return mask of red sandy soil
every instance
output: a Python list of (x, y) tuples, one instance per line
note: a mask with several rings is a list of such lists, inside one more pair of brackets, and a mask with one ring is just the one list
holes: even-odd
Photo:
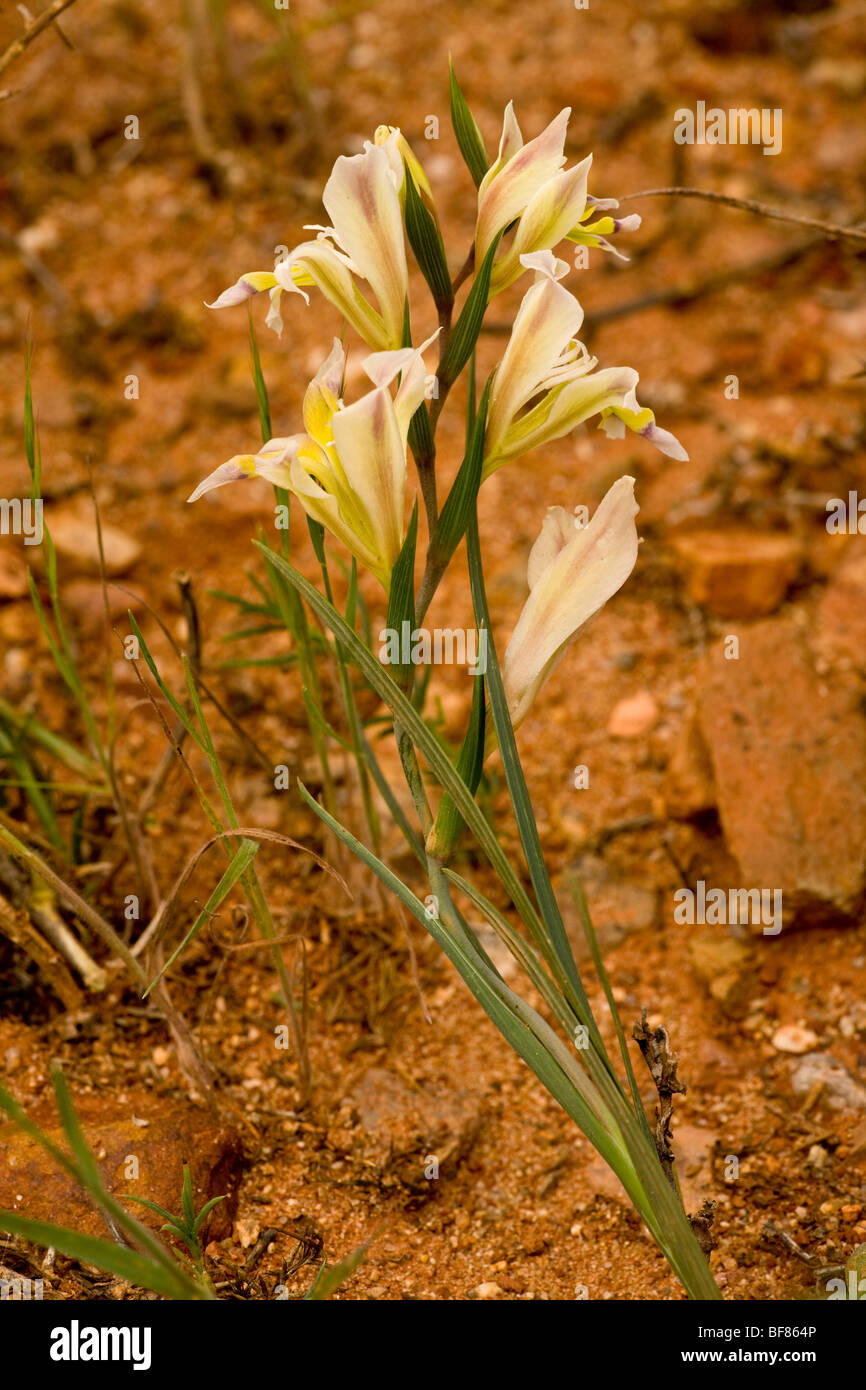
[[(218, 669), (227, 656), (284, 652), (284, 638), (224, 646), (237, 620), (212, 589), (250, 590), (251, 538), (271, 515), (264, 485), (226, 489), (189, 508), (183, 500), (206, 471), (259, 440), (244, 311), (210, 313), (202, 304), (322, 218), (317, 195), (337, 154), (356, 151), (380, 122), (401, 126), (428, 164), (456, 265), (472, 239), (472, 192), (447, 123), (448, 51), (491, 147), (510, 97), (528, 136), (570, 104), (569, 159), (594, 151), (591, 191), (607, 197), (676, 183), (710, 187), (839, 223), (863, 218), (866, 58), (862, 21), (782, 31), (788, 8), (605, 1), (579, 12), (566, 3), (307, 5), (291, 10), (292, 42), (255, 3), (230, 6), (226, 67), (211, 42), (201, 49), (210, 135), (230, 162), (210, 168), (194, 147), (182, 100), (181, 6), (81, 0), (60, 21), (73, 47), (46, 33), (5, 76), (16, 93), (0, 106), (2, 222), (51, 275), (40, 284), (16, 254), (0, 262), (0, 495), (23, 492), (23, 340), (31, 336), (48, 526), (86, 514), (91, 479), (104, 521), (136, 544), (120, 582), (135, 591), (143, 632), (175, 690), (183, 676), (153, 611), (181, 643), (186, 637), (173, 570), (186, 568), (198, 597), (207, 677), (273, 767), (281, 762), (318, 789), (297, 676), (280, 668)], [(714, 812), (693, 817), (670, 766), (694, 715), (701, 654), (723, 635), (749, 629), (693, 601), (670, 542), (696, 525), (780, 530), (796, 539), (803, 561), (775, 615), (821, 635), (820, 603), (862, 540), (827, 537), (822, 500), (866, 483), (861, 363), (866, 351), (862, 253), (819, 239), (780, 269), (746, 270), (723, 288), (593, 325), (593, 313), (757, 262), (814, 234), (697, 201), (649, 199), (623, 209), (644, 214), (628, 267), (596, 253), (575, 277), (594, 354), (639, 368), (642, 400), (684, 441), (692, 461), (674, 464), (638, 441), (610, 442), (592, 428), (500, 471), (483, 487), (481, 524), (493, 621), (504, 640), (524, 601), (526, 557), (547, 506), (595, 505), (614, 477), (635, 474), (643, 544), (635, 574), (552, 677), (518, 737), (550, 864), (558, 880), (580, 861), (600, 924), (618, 915), (617, 881), (644, 895), (633, 929), (607, 932), (606, 962), (627, 1024), (642, 1010), (668, 1027), (689, 1092), (677, 1100), (675, 1134), (689, 1205), (718, 1201), (713, 1271), (731, 1299), (801, 1297), (815, 1277), (766, 1227), (772, 1221), (824, 1265), (866, 1238), (865, 1112), (792, 1092), (792, 1058), (772, 1043), (782, 1025), (799, 1025), (855, 1073), (866, 1069), (866, 945), (862, 917), (740, 943), (733, 990), (709, 988), (729, 966), (710, 952), (703, 970), (671, 907), (681, 877), (738, 883)], [(306, 980), (313, 1102), (301, 1109), (294, 1062), (272, 1040), (282, 1017), (268, 955), (252, 947), (240, 900), (203, 933), (173, 975), (175, 1000), (194, 1028), (244, 1142), (245, 1165), (233, 1232), (210, 1252), (224, 1270), (239, 1267), (269, 1226), (278, 1232), (234, 1292), (269, 1297), (302, 1231), (319, 1233), (330, 1261), (372, 1242), (341, 1298), (460, 1298), (491, 1282), (505, 1298), (679, 1299), (683, 1292), (600, 1160), (501, 1039), (431, 942), (342, 857), (294, 792), (279, 794), (246, 743), (211, 711), (242, 823), (277, 829), (321, 853), (351, 880), (351, 903), (300, 853), (265, 845), (258, 862), (289, 961)], [(26, 1104), (45, 1099), (49, 1060), (59, 1059), (74, 1089), (111, 1108), (143, 1090), (177, 1102), (187, 1094), (163, 1025), (121, 982), (71, 1012), (0, 942), (6, 994), (0, 1036), (8, 1084)], [(60, 557), (72, 631), (98, 709), (106, 660), (118, 678), (121, 783), (134, 804), (166, 747), (161, 727), (114, 635), (105, 639), (95, 572), (73, 554)], [(69, 737), (81, 737), (4, 541), (0, 564), (0, 690)], [(296, 302), (279, 343), (256, 318), (276, 434), (297, 430), (302, 390), (340, 325), (327, 307)], [(673, 110), (697, 102), (783, 108), (784, 151), (674, 145)], [(163, 892), (210, 831), (187, 779), (173, 772), (145, 829)], [(62, 1297), (137, 1296), (58, 1257), (47, 1286)], [(658, 707), (654, 725), (630, 739), (607, 732), (615, 704), (644, 690)], [(465, 674), (445, 669), (435, 677), (447, 734), (458, 739), (470, 697)], [(438, 594), (430, 623), (471, 621), (462, 559)], [(826, 676), (859, 693), (859, 590), (848, 599), (851, 656)], [(83, 827), (85, 863), (117, 855), (116, 829), (92, 812)], [(441, 423), (443, 479), (460, 461), (461, 399), (456, 394)], [(100, 908), (119, 923), (132, 871), (127, 863), (98, 887)], [(214, 883), (212, 858), (195, 871), (176, 930), (189, 926)], [(358, 825), (357, 786), (337, 751), (341, 815)], [(496, 769), (491, 797), (514, 863), (520, 850)], [(785, 722), (786, 669), (765, 672)], [(0, 1263), (27, 1269), (23, 1246), (1, 1241)], [(127, 594), (111, 590), (116, 631), (127, 632)], [(383, 604), (373, 583), (365, 588), (375, 632)], [(492, 365), (502, 337), (483, 338), (482, 367)], [(309, 1265), (288, 1278), (292, 1296), (310, 1285)], [(316, 565), (298, 529), (298, 556), (311, 577)], [(591, 767), (591, 789), (574, 789), (576, 765)], [(139, 116), (140, 142), (123, 140), (128, 114)], [(423, 1176), (428, 1154), (443, 1158), (438, 1181)], [(440, 118), (439, 142), (422, 139), (429, 114)], [(127, 375), (140, 377), (140, 399), (123, 399)], [(489, 318), (503, 324), (515, 302), (500, 300)], [(588, 978), (590, 998), (608, 1020), (600, 988)], [(726, 1181), (726, 1156), (739, 1157), (739, 1178)], [(739, 377), (739, 399), (725, 399), (728, 375)], [(328, 708), (339, 721), (339, 692), (331, 681)], [(766, 788), (752, 786), (756, 824)], [(26, 814), (12, 790), (5, 809)]]

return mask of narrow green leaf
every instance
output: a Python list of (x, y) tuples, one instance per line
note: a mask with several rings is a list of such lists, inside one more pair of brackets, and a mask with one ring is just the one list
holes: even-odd
[(207, 1217), (214, 1208), (221, 1202), (227, 1199), (226, 1195), (222, 1194), (214, 1197), (204, 1204), (194, 1222), (193, 1227), (193, 1233), (197, 1237)]
[(123, 1194), (123, 1199), (145, 1207), (163, 1218), (166, 1223), (171, 1226), (176, 1226), (176, 1218), (172, 1213), (153, 1201), (134, 1194)]
[(453, 329), (438, 370), (441, 391), (443, 385), (450, 386), (457, 378), (469, 359), (476, 345), (487, 307), (493, 263), (498, 249), (501, 232), (493, 240), (475, 277), (471, 288), (456, 324)]
[(453, 304), (451, 280), (441, 233), (434, 217), (420, 196), (408, 166), (404, 164), (406, 197), (405, 208), (405, 218), (407, 235), (417, 262), (431, 291), (435, 306), (440, 314), (447, 313)]
[(482, 135), (462, 92), (454, 71), (453, 64), (449, 61), (451, 121), (461, 153), (476, 186), (480, 184), (490, 164)]
[(619, 1130), (596, 1087), (548, 1024), (489, 967), (477, 949), (470, 952), (437, 916), (432, 914), (392, 871), (310, 796), (299, 782), (300, 794), (322, 820), (396, 895), (439, 944), (494, 1024), (573, 1119), (617, 1174), (641, 1212), (649, 1206)]
[(348, 650), (370, 686), (390, 708), (396, 720), (409, 734), (426, 759), (441, 786), (451, 794), (457, 806), (533, 935), (545, 949), (549, 945), (541, 921), (512, 865), (482, 813), (468, 792), (440, 743), (384, 667), (346, 624), (338, 612), (308, 580), (282, 558), (270, 552), (258, 542), (254, 542), (269, 558), (269, 562), (280, 569), (321, 620)]
[(421, 467), (432, 464), (435, 458), (435, 447), (428, 409), (426, 402), (422, 402), (411, 418), (408, 433), (408, 442), (417, 466)]
[(272, 427), (268, 391), (262, 369), (252, 313), (251, 305), (249, 311), (249, 326), (253, 376), (258, 408), (262, 441), (263, 445), (272, 438)]
[(323, 1263), (312, 1286), (305, 1296), (305, 1301), (317, 1301), (326, 1300), (348, 1280), (364, 1259), (368, 1246), (364, 1244), (333, 1266), (328, 1267)]
[(566, 881), (578, 908), (584, 932), (597, 974), (602, 985), (614, 1023), (636, 1113), (650, 1142), (654, 1142), (633, 1068), (624, 1031), (608, 973), (606, 968), (581, 882), (575, 873), (569, 869), (566, 874)]
[(543, 856), (534, 813), (520, 762), (490, 624), (481, 560), (476, 507), (470, 516), (467, 537), (470, 579), (477, 626), (487, 631), (487, 683), (504, 769), (530, 875), (546, 930), (561, 968), (581, 1005), (594, 1044), (614, 1077), (615, 1072), (603, 1044), (577, 969)]
[(430, 563), (441, 569), (447, 565), (465, 533), (477, 496), (481, 481), (487, 412), (492, 376), (486, 384), (474, 422), (465, 456), (440, 514), (430, 548)]
[(183, 939), (144, 991), (142, 997), (146, 998), (160, 980), (207, 922), (213, 917), (231, 890), (245, 874), (260, 847), (258, 842), (251, 839), (242, 839), (238, 848), (234, 853), (227, 867), (204, 907)]
[(324, 526), (319, 522), (307, 514), (307, 522), (308, 530), (315, 554), (318, 561), (321, 566), (326, 565), (325, 552), (325, 533)]
[(30, 712), (16, 708), (0, 696), (0, 717), (25, 735), (28, 740), (36, 744), (87, 780), (95, 779), (98, 775), (98, 767), (95, 761), (76, 747), (35, 720)]
[(81, 1177), (91, 1194), (99, 1192), (103, 1186), (100, 1170), (86, 1140), (71, 1099), (65, 1078), (59, 1066), (55, 1066), (51, 1076), (59, 1115)]
[(190, 1169), (188, 1163), (183, 1164), (183, 1177), (181, 1193), (181, 1205), (183, 1218), (187, 1229), (193, 1228), (195, 1216), (194, 1196)]
[[(142, 1248), (153, 1265), (171, 1279), (179, 1278), (181, 1291), (170, 1296), (183, 1298), (209, 1296), (201, 1293), (196, 1285), (190, 1283), (165, 1246), (146, 1228), (132, 1218), (104, 1187), (99, 1170), (84, 1137), (60, 1068), (55, 1066), (52, 1071), (52, 1080), (59, 1112), (64, 1120), (64, 1129), (74, 1157), (61, 1150), (27, 1114), (8, 1092), (0, 1086), (0, 1105), (19, 1128), (49, 1153), (53, 1159), (85, 1189), (95, 1205), (110, 1216), (127, 1237)], [(43, 1242), (63, 1250), (64, 1246), (49, 1239)], [(46, 1227), (47, 1230), (56, 1230), (63, 1234), (63, 1228)]]
[[(477, 789), (483, 767), (486, 717), (483, 673), (474, 677), (472, 708), (469, 725), (457, 761), (457, 772), (473, 797)], [(464, 827), (464, 822), (450, 795), (444, 792), (437, 813), (435, 825), (428, 848), (430, 853), (443, 861), (449, 857)]]
[(135, 1251), (108, 1241), (49, 1223), (34, 1220), (0, 1209), (0, 1229), (19, 1236), (45, 1248), (52, 1248), (71, 1258), (100, 1268), (139, 1287), (148, 1289), (174, 1300), (201, 1300), (211, 1296), (178, 1267), (175, 1274)]
[[(397, 633), (402, 646), (403, 623), (409, 623), (410, 638), (415, 626), (414, 570), (418, 523), (418, 505), (416, 500), (405, 539), (392, 573), (386, 626), (389, 631)], [(412, 665), (394, 664), (394, 679), (405, 689), (411, 682)]]

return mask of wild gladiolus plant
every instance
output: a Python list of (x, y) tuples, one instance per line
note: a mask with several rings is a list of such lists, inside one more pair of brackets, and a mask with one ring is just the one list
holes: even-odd
[[(628, 580), (639, 550), (633, 478), (615, 481), (584, 528), (559, 506), (538, 517), (539, 535), (528, 556), (528, 597), (504, 649), (490, 627), (477, 519), (487, 477), (592, 419), (614, 438), (629, 430), (674, 459), (687, 457), (679, 442), (639, 402), (634, 368), (600, 365), (578, 339), (584, 311), (564, 282), (570, 268), (555, 252), (568, 243), (615, 251), (609, 238), (640, 223), (611, 215), (617, 204), (588, 194), (591, 157), (568, 169), (564, 146), (569, 110), (561, 111), (539, 135), (525, 141), (510, 103), (493, 160), (452, 72), (451, 114), (458, 145), (478, 192), (473, 250), (452, 275), (430, 181), (399, 130), (382, 125), (360, 155), (338, 158), (322, 195), (329, 225), (316, 227), (272, 269), (244, 273), (211, 307), (226, 308), (269, 293), (268, 324), (280, 333), (287, 308), (320, 294), (343, 327), (308, 387), (296, 433), (270, 439), (269, 410), (256, 354), (264, 443), (214, 469), (189, 500), (231, 482), (262, 477), (303, 508), (322, 573), (322, 590), (290, 564), (288, 544), (259, 546), (304, 661), (315, 664), (309, 626), (320, 627), (339, 674), (366, 813), (366, 843), (338, 820), (326, 774), (323, 806), (299, 783), (300, 794), (337, 838), (365, 863), (437, 941), (496, 1026), (609, 1164), (691, 1298), (721, 1297), (667, 1164), (662, 1163), (643, 1106), (609, 983), (582, 900), (584, 925), (618, 1033), (620, 1057), (610, 1056), (588, 1001), (553, 892), (515, 741), (541, 687), (586, 623)], [(453, 758), (423, 713), (427, 681), (417, 664), (384, 664), (358, 619), (357, 568), (374, 574), (388, 600), (388, 631), (420, 624), (456, 551), (465, 538), (476, 625), (486, 641), (486, 668), (473, 676), (473, 700), (461, 749)], [(358, 676), (387, 707), (415, 818), (413, 823), (383, 773), (354, 703)], [(499, 750), (532, 888), (514, 866), (476, 798), (485, 761)], [(451, 390), (464, 374), (469, 385), (465, 448), (457, 476), (440, 509), (436, 473), (436, 427)], [(476, 388), (475, 351), (489, 301), (522, 281), (525, 288), (501, 357), (483, 387)], [(376, 790), (417, 856), (421, 870), (410, 883), (381, 859)], [(523, 969), (538, 1008), (503, 979), (466, 917), (469, 910), (484, 916)], [(505, 913), (452, 865), (459, 838), (487, 860), (512, 905)], [(346, 612), (334, 604), (324, 533), (352, 560)], [(409, 455), (417, 470), (427, 529), (421, 583), (414, 581), (420, 526), (407, 481)], [(410, 302), (409, 249), (425, 279), (433, 309)], [(367, 388), (348, 391), (346, 365), (357, 336)], [(418, 338), (415, 315), (439, 329)]]

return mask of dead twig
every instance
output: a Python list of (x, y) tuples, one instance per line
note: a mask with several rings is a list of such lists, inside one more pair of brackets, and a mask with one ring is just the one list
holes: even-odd
[(84, 997), (59, 953), (50, 946), (32, 924), (26, 912), (14, 906), (0, 893), (0, 933), (26, 954), (34, 963), (45, 981), (68, 1009), (77, 1009), (82, 1006)]
[(10, 44), (0, 57), (0, 75), (4, 72), (38, 36), (58, 18), (60, 14), (72, 4), (75, 0), (52, 0), (44, 12), (29, 23), (22, 34)]
[[(14, 858), (27, 865), (28, 869), (51, 887), (59, 900), (102, 940), (109, 950), (123, 962), (137, 985), (146, 989), (148, 982), (144, 969), (108, 921), (34, 851), (0, 823), (0, 839)], [(153, 991), (155, 1002), (173, 1037), (181, 1070), (192, 1086), (215, 1111), (216, 1107), (213, 1075), (200, 1052), (184, 1019), (172, 1002), (164, 981), (160, 981)]]
[[(71, 307), (71, 300), (57, 278), (34, 253), (26, 249), (17, 237), (5, 228), (0, 227), (0, 247), (17, 256), (33, 279), (37, 282), (61, 312), (68, 312)], [(0, 98), (10, 97), (13, 93), (0, 93)]]
[[(133, 955), (138, 956), (149, 945), (155, 946), (156, 942), (168, 929), (181, 893), (202, 856), (214, 845), (224, 840), (246, 838), (275, 843), (310, 854), (319, 867), (332, 876), (345, 890), (351, 901), (352, 895), (343, 878), (322, 858), (314, 851), (291, 838), (274, 831), (252, 827), (238, 827), (218, 833), (207, 840), (190, 858), (170, 893), (132, 949)], [(267, 943), (272, 946), (277, 943), (272, 940)]]
[[(25, 873), (8, 854), (0, 850), (0, 882), (10, 895), (9, 915), (0, 914), (0, 929), (13, 940), (17, 931), (19, 945), (44, 968), (48, 982), (56, 984), (58, 994), (66, 1002), (67, 984), (57, 972), (60, 960), (55, 964), (54, 951), (70, 964), (89, 991), (102, 992), (107, 986), (106, 971), (94, 961), (57, 912), (55, 898), (51, 888)], [(6, 901), (0, 896), (0, 907)]]
[(619, 198), (620, 203), (648, 197), (679, 197), (694, 198), (727, 206), (770, 219), (799, 225), (819, 231), (826, 237), (831, 239), (846, 238), (866, 244), (866, 228), (858, 226), (846, 226), (800, 215), (750, 199), (744, 199), (712, 190), (683, 187), (670, 187), (642, 191)]
[[(585, 325), (584, 338), (596, 327), (649, 309), (672, 306), (681, 307), (752, 277), (782, 269), (794, 264), (815, 248), (824, 244), (826, 238), (818, 236), (782, 248), (744, 264), (725, 268), (701, 278), (693, 278), (680, 284), (654, 290), (637, 298), (589, 312)], [(509, 335), (512, 325), (500, 322), (484, 322), (481, 332), (493, 335)]]
[(677, 1191), (677, 1184), (674, 1172), (675, 1157), (672, 1144), (673, 1095), (686, 1093), (687, 1087), (677, 1076), (678, 1057), (671, 1052), (669, 1036), (663, 1025), (652, 1030), (647, 1023), (647, 1010), (643, 1009), (640, 1021), (633, 1025), (633, 1036), (649, 1069), (659, 1097), (659, 1105), (656, 1110), (656, 1119), (654, 1139), (659, 1158), (669, 1182)]
[[(658, 1094), (654, 1140), (659, 1159), (666, 1176), (677, 1195), (682, 1199), (675, 1171), (672, 1128), (673, 1108), (673, 1096), (677, 1094), (686, 1095), (687, 1085), (677, 1076), (678, 1058), (671, 1050), (668, 1032), (662, 1025), (652, 1030), (647, 1023), (647, 1011), (643, 1008), (640, 1021), (633, 1025), (633, 1035), (648, 1066)], [(712, 1231), (717, 1203), (707, 1198), (696, 1213), (686, 1215), (698, 1242), (706, 1256), (716, 1247), (717, 1243)]]

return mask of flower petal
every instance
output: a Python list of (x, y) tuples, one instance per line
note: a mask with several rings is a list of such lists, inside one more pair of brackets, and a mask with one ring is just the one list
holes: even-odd
[(574, 380), (554, 389), (537, 405), (509, 426), (506, 434), (496, 446), (497, 452), (485, 458), (483, 477), (487, 477), (505, 462), (542, 444), (561, 437), (595, 414), (621, 407), (631, 399), (639, 378), (633, 368), (615, 367), (589, 373), (576, 373)]
[(406, 466), (405, 448), (391, 395), (385, 389), (374, 389), (352, 405), (336, 412), (332, 421), (335, 446), (350, 489), (356, 494), (370, 522), (377, 549), (383, 557), (390, 573), (402, 547)]
[(345, 352), (339, 339), (334, 337), (331, 351), (314, 376), (305, 393), (303, 404), (303, 420), (307, 432), (316, 442), (324, 447), (332, 441), (331, 419), (337, 408), (342, 390), (346, 360)]
[(536, 271), (535, 279), (537, 283), (540, 275), (557, 282), (562, 279), (569, 273), (570, 268), (567, 262), (555, 257), (551, 249), (547, 248), (542, 250), (528, 253), (522, 253), (519, 258), (522, 267)]
[(381, 347), (396, 347), (401, 345), (405, 303), (408, 292), (408, 276), (403, 225), (398, 191), (394, 184), (388, 154), (384, 148), (368, 142), (360, 155), (338, 157), (323, 194), (323, 201), (341, 245), (375, 293), (384, 325), (386, 342)]
[(208, 308), (218, 309), (235, 306), (245, 302), (250, 298), (263, 291), (271, 289), (278, 284), (275, 272), (248, 272), (239, 278), (235, 283), (220, 294), (215, 302), (205, 304)]
[(232, 482), (246, 479), (255, 476), (255, 456), (250, 455), (235, 457), (219, 466), (201, 482), (197, 486), (187, 499), (189, 503), (194, 502), (207, 493)]
[(583, 311), (577, 299), (562, 286), (545, 277), (542, 270), (542, 277), (527, 292), (516, 315), (506, 351), (496, 371), (491, 395), (485, 442), (485, 455), (488, 460), (496, 457), (517, 414), (538, 390), (545, 377), (555, 368), (559, 359), (579, 329), (583, 320)]
[(530, 552), (527, 570), (527, 577), (530, 590), (534, 588), (539, 579), (553, 561), (572, 539), (575, 529), (575, 518), (559, 505), (548, 509), (542, 524), (542, 529)]
[(491, 296), (499, 292), (520, 277), (521, 255), (555, 246), (564, 239), (579, 220), (585, 207), (587, 181), (592, 159), (591, 154), (572, 169), (556, 173), (536, 191), (520, 217), (513, 244), (502, 257), (497, 257), (491, 284)]
[[(540, 569), (503, 658), (502, 673), (512, 721), (515, 727), (523, 720), (541, 686), (583, 626), (624, 583), (637, 561), (638, 540), (634, 519), (638, 510), (634, 497), (634, 478), (622, 477), (609, 489), (586, 528), (574, 530), (570, 539), (553, 555), (550, 535), (544, 543), (548, 563), (537, 562), (534, 569)], [(558, 533), (562, 519), (554, 521)]]
[(280, 287), (290, 292), (303, 293), (299, 286), (306, 284), (314, 284), (352, 325), (367, 344), (377, 350), (391, 346), (382, 318), (362, 296), (355, 285), (349, 263), (325, 238), (313, 242), (301, 243), (274, 271)]
[(571, 108), (564, 108), (540, 135), (517, 150), (485, 187), (480, 188), (476, 234), (476, 263), (480, 264), (494, 237), (522, 213), (533, 196), (566, 163), (563, 148)]
[(375, 550), (368, 546), (352, 525), (344, 519), (337, 498), (321, 487), (315, 478), (308, 473), (299, 460), (295, 460), (292, 466), (290, 487), (308, 515), (323, 526), (347, 547), (350, 553), (366, 568), (376, 575), (387, 591), (390, 577)]
[(523, 145), (523, 138), (514, 111), (513, 101), (509, 101), (504, 113), (502, 133), (499, 144), (497, 158), (486, 172), (479, 186), (479, 201), (484, 195), (488, 186), (508, 161), (516, 155)]

